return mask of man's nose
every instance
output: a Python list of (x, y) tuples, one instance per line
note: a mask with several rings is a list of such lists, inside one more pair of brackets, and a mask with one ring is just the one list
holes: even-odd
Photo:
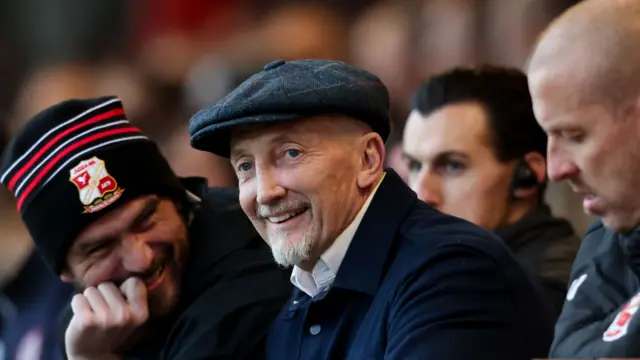
[(131, 273), (144, 273), (151, 267), (154, 256), (153, 250), (149, 244), (139, 235), (133, 235), (123, 240), (122, 255), (122, 263), (125, 270)]
[(423, 201), (433, 207), (437, 209), (441, 206), (442, 199), (441, 198), (440, 183), (436, 176), (427, 170), (422, 170), (418, 176), (415, 183), (412, 187), (416, 193), (419, 199)]
[(272, 169), (263, 169), (265, 168), (256, 170), (257, 192), (256, 201), (260, 204), (270, 204), (276, 201), (280, 198), (286, 196), (286, 189), (278, 184), (274, 176)]
[(576, 176), (579, 172), (579, 168), (577, 167), (569, 154), (561, 148), (550, 138), (548, 145), (547, 158), (547, 170), (549, 179), (555, 182), (565, 180)]

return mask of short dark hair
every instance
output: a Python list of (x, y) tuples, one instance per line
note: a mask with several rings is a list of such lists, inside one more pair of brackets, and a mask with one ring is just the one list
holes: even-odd
[(526, 153), (534, 151), (540, 153), (546, 158), (547, 136), (536, 121), (534, 114), (528, 86), (527, 76), (521, 71), (513, 68), (490, 66), (484, 66), (476, 68), (455, 68), (450, 71), (433, 76), (429, 80), (422, 84), (411, 100), (411, 110), (416, 110), (425, 116), (447, 105), (465, 102), (476, 102), (485, 108), (488, 114), (488, 123), (491, 133), (493, 148), (497, 159), (504, 162), (514, 160), (523, 157)]

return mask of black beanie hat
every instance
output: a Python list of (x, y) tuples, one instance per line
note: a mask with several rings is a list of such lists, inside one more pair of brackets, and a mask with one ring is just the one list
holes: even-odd
[(5, 151), (2, 166), (1, 181), (13, 194), (17, 200), (17, 207), (36, 246), (48, 265), (59, 275), (66, 263), (67, 253), (74, 240), (87, 225), (119, 206), (141, 195), (152, 194), (178, 199), (185, 197), (185, 190), (154, 142), (148, 139), (139, 129), (128, 122), (121, 101), (115, 97), (65, 101), (43, 111), (30, 120), (11, 141)]

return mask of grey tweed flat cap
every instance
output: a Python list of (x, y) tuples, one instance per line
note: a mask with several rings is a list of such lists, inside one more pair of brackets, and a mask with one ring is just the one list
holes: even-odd
[(387, 89), (378, 77), (365, 71), (338, 61), (318, 60), (310, 60), (284, 61), (280, 60), (265, 65), (264, 70), (252, 76), (216, 104), (202, 109), (191, 118), (189, 129), (192, 147), (229, 158), (231, 129), (243, 126), (283, 122), (324, 114), (343, 114), (365, 122), (386, 141), (390, 131), (389, 106), (389, 97)]

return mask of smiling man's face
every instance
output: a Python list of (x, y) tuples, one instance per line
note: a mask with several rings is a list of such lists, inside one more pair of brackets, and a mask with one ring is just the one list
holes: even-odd
[(348, 225), (362, 203), (362, 186), (369, 186), (369, 178), (364, 181), (362, 157), (368, 142), (379, 135), (365, 131), (358, 120), (316, 117), (283, 124), (252, 127), (233, 133), (231, 161), (239, 180), (240, 200), (242, 207), (260, 234), (271, 247), (275, 260), (283, 266), (300, 265), (322, 253)]
[(148, 195), (129, 201), (88, 226), (78, 237), (69, 251), (67, 259), (67, 269), (62, 274), (62, 280), (69, 282), (73, 282), (81, 289), (107, 282), (112, 282), (119, 285), (128, 278), (133, 276), (141, 278), (147, 287), (150, 315), (155, 316), (167, 314), (175, 307), (179, 293), (181, 272), (184, 264), (188, 248), (186, 224), (173, 201), (152, 195)]

